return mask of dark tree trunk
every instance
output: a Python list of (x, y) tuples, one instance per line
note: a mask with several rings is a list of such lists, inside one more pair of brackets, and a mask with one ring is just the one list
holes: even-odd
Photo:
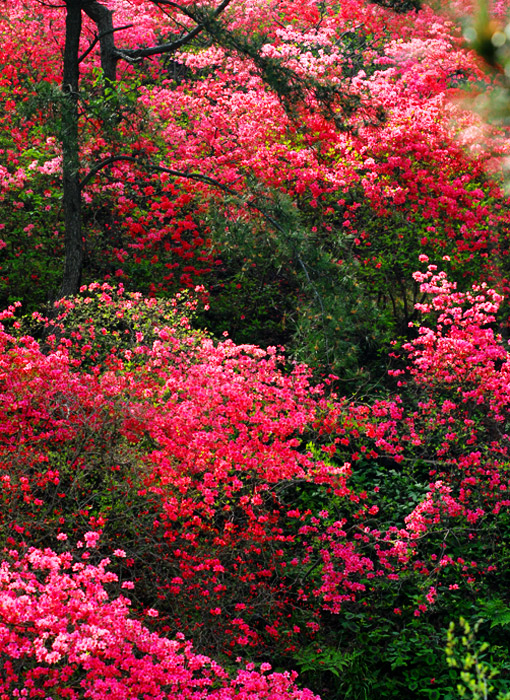
[(100, 57), (105, 83), (113, 85), (116, 80), (116, 68), (118, 60), (116, 53), (113, 22), (113, 12), (95, 0), (84, 0), (83, 5), (83, 11), (96, 23), (100, 48)]
[[(131, 27), (113, 28), (113, 12), (96, 0), (64, 0), (66, 11), (66, 27), (63, 63), (63, 97), (61, 139), (63, 158), (63, 204), (65, 235), (65, 258), (63, 279), (57, 298), (76, 294), (80, 288), (84, 258), (84, 247), (81, 210), (82, 188), (101, 168), (113, 161), (107, 158), (91, 169), (81, 183), (80, 176), (79, 129), (79, 62), (99, 42), (105, 89), (115, 87), (117, 63), (120, 59), (134, 61), (151, 56), (172, 53), (190, 41), (204, 29), (204, 24), (197, 21), (197, 26), (173, 42), (135, 50), (117, 51), (115, 45), (115, 31)], [(96, 38), (81, 57), (79, 47), (82, 28), (82, 11), (93, 20), (97, 28)], [(209, 22), (220, 15), (232, 0), (223, 0), (209, 18)], [(129, 155), (120, 158), (131, 160)]]
[(66, 27), (62, 89), (64, 94), (61, 137), (63, 157), (63, 204), (65, 231), (65, 260), (63, 280), (59, 293), (60, 297), (76, 294), (80, 286), (84, 253), (81, 214), (81, 191), (79, 173), (80, 162), (79, 153), (79, 125), (78, 102), (79, 78), (79, 42), (82, 28), (81, 5), (80, 0), (66, 0)]

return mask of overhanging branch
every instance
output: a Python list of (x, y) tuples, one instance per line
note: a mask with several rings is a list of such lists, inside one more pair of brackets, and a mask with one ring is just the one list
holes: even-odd
[[(150, 47), (134, 49), (116, 49), (117, 58), (123, 59), (129, 61), (137, 61), (151, 56), (175, 52), (184, 45), (188, 43), (207, 27), (208, 22), (214, 20), (225, 10), (232, 0), (223, 0), (218, 6), (207, 18), (207, 20), (198, 22), (196, 27), (195, 27), (182, 37), (174, 41)], [(158, 4), (170, 5), (178, 9), (188, 16), (197, 21), (195, 17), (182, 8), (178, 4), (168, 1), (155, 3)]]
[(109, 30), (100, 34), (95, 35), (93, 40), (88, 47), (79, 58), (78, 61), (80, 63), (86, 58), (97, 44), (99, 42), (105, 37), (109, 34), (123, 30), (131, 28), (135, 25), (129, 24), (120, 27), (116, 27)]
[[(277, 231), (286, 236), (286, 231), (278, 221), (263, 208), (243, 198), (238, 192), (216, 179), (200, 173), (178, 170), (158, 165), (144, 159), (143, 166), (148, 171), (165, 173), (173, 177), (189, 179), (211, 185), (237, 199), (242, 206), (258, 213)], [(139, 163), (140, 157), (120, 154), (103, 159), (90, 169), (81, 182), (81, 190), (92, 180), (95, 175), (105, 168), (117, 162), (128, 162)], [(321, 318), (325, 318), (325, 311), (322, 298), (310, 277), (307, 266), (296, 247), (291, 245), (295, 257), (303, 271), (307, 281), (319, 303)], [(329, 348), (327, 344), (326, 351), (329, 357)]]
[[(158, 165), (144, 159), (143, 162), (143, 168), (149, 171), (165, 173), (174, 177), (189, 179), (216, 187), (222, 191), (241, 200), (244, 206), (260, 213), (274, 227), (283, 233), (284, 230), (275, 218), (270, 215), (263, 209), (251, 202), (243, 200), (239, 193), (218, 180), (209, 176), (194, 172), (182, 171)], [(139, 163), (140, 159), (136, 156), (120, 154), (103, 159), (90, 169), (86, 176), (81, 180), (80, 185), (81, 190), (103, 169), (117, 162), (128, 162)]]
[(197, 25), (195, 28), (179, 39), (175, 41), (151, 47), (128, 50), (117, 49), (116, 54), (117, 58), (125, 60), (129, 62), (135, 62), (151, 56), (174, 52), (189, 42), (199, 34), (204, 29), (203, 25)]

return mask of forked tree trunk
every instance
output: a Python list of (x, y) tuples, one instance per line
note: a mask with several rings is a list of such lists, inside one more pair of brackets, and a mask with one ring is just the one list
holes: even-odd
[(82, 29), (81, 4), (79, 0), (66, 0), (66, 26), (62, 88), (64, 96), (62, 112), (62, 124), (61, 139), (63, 158), (63, 205), (65, 232), (65, 260), (63, 280), (59, 293), (60, 297), (76, 294), (80, 286), (84, 252), (82, 229), (80, 177), (78, 100), (79, 80), (79, 43)]
[(115, 51), (112, 11), (94, 0), (66, 0), (66, 27), (63, 63), (63, 83), (64, 103), (63, 107), (61, 140), (63, 156), (63, 203), (65, 234), (65, 258), (63, 278), (58, 297), (77, 294), (80, 286), (84, 259), (84, 246), (82, 224), (79, 143), (79, 45), (82, 28), (82, 10), (96, 23), (101, 53), (101, 61), (105, 82), (111, 85), (115, 84), (117, 58)]
[[(66, 26), (63, 65), (63, 95), (61, 139), (63, 158), (63, 204), (65, 235), (65, 255), (64, 272), (58, 298), (73, 295), (79, 291), (84, 260), (84, 244), (82, 226), (82, 184), (80, 176), (79, 129), (79, 88), (80, 40), (82, 29), (82, 11), (92, 19), (97, 28), (96, 38), (84, 53), (86, 56), (98, 41), (105, 88), (114, 87), (116, 80), (116, 68), (118, 60), (139, 60), (150, 56), (173, 53), (194, 38), (203, 30), (205, 25), (198, 20), (195, 27), (175, 41), (154, 46), (117, 52), (115, 45), (114, 32), (128, 27), (114, 29), (112, 11), (96, 0), (65, 0)], [(232, 0), (222, 0), (209, 18), (209, 22), (216, 19), (226, 8)], [(92, 168), (84, 179), (84, 183), (90, 180), (91, 173), (95, 174), (111, 160), (105, 159), (98, 167)], [(131, 160), (131, 155), (120, 158)]]

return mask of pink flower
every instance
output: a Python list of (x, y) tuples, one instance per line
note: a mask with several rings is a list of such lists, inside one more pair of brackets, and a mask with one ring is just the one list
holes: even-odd
[(84, 538), (87, 547), (92, 548), (96, 546), (98, 541), (100, 537), (100, 533), (99, 533), (95, 531), (90, 531), (86, 533), (85, 532)]

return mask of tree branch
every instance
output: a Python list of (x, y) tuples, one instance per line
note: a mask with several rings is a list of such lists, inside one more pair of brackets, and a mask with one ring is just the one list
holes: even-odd
[(171, 53), (176, 51), (195, 37), (204, 29), (203, 25), (197, 25), (196, 27), (181, 38), (175, 41), (151, 47), (128, 50), (116, 49), (116, 55), (119, 59), (123, 59), (129, 62), (135, 62), (147, 57), (167, 53)]
[(116, 67), (118, 59), (115, 48), (115, 42), (113, 34), (116, 30), (113, 26), (113, 12), (105, 6), (94, 0), (84, 0), (82, 7), (83, 11), (95, 22), (98, 30), (98, 38), (100, 45), (101, 66), (106, 80), (114, 83), (116, 79)]
[[(231, 188), (212, 177), (198, 173), (177, 170), (154, 164), (149, 161), (143, 160), (143, 167), (149, 171), (165, 173), (174, 177), (180, 177), (211, 185), (232, 196), (242, 200), (241, 195)], [(129, 162), (138, 163), (140, 159), (136, 156), (124, 155), (114, 155), (100, 161), (90, 169), (86, 176), (81, 180), (80, 185), (81, 190), (94, 178), (96, 174), (105, 168), (117, 162)], [(276, 219), (254, 203), (243, 200), (243, 205), (248, 208), (260, 213), (271, 225), (282, 233), (286, 233), (283, 228)]]
[(130, 28), (134, 26), (133, 24), (129, 24), (123, 26), (114, 28), (105, 32), (101, 34), (96, 34), (94, 39), (89, 46), (78, 59), (79, 63), (80, 63), (86, 58), (96, 45), (99, 42), (108, 34)]
[[(265, 218), (271, 226), (285, 236), (287, 232), (275, 218), (265, 210), (252, 202), (244, 200), (239, 193), (212, 177), (198, 173), (177, 170), (154, 164), (144, 159), (143, 167), (150, 171), (164, 173), (176, 177), (184, 178), (210, 185), (240, 200), (242, 206), (257, 212)], [(82, 180), (80, 186), (82, 190), (93, 178), (101, 170), (116, 162), (128, 162), (139, 163), (139, 158), (135, 156), (123, 155), (107, 157), (95, 165)], [(307, 267), (296, 247), (291, 245), (294, 254), (305, 275), (306, 279), (318, 301), (320, 308), (320, 313), (324, 323), (325, 311), (322, 298), (310, 277)], [(329, 346), (326, 338), (326, 353), (329, 359)]]
[[(151, 47), (134, 49), (116, 50), (117, 57), (129, 61), (136, 61), (148, 57), (165, 53), (171, 53), (176, 51), (181, 47), (190, 41), (206, 28), (207, 22), (216, 18), (225, 10), (232, 0), (223, 0), (206, 21), (198, 22), (196, 26), (180, 39)], [(163, 2), (160, 1), (155, 4), (169, 5), (176, 7), (188, 16), (197, 21), (195, 17), (187, 12), (177, 4), (167, 0)]]

